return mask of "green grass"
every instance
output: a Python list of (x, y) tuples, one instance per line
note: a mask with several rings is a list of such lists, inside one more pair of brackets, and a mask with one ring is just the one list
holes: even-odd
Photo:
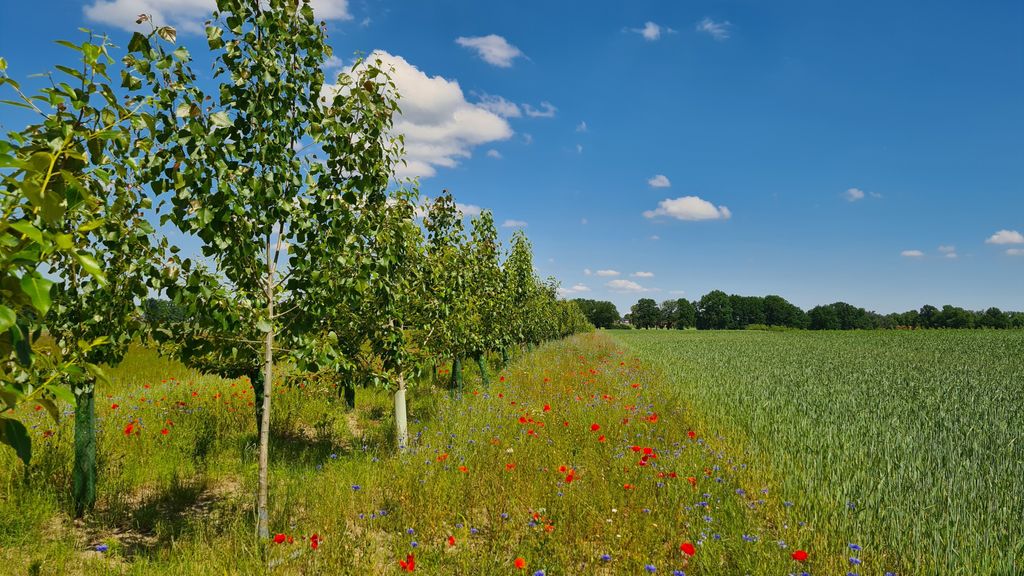
[[(549, 344), (518, 358), (484, 390), (472, 368), (463, 399), (427, 381), (410, 389), (411, 452), (395, 456), (390, 394), (382, 390), (359, 389), (356, 411), (346, 411), (334, 389), (313, 379), (275, 392), (271, 455), (271, 530), (293, 538), (291, 543), (261, 545), (255, 538), (256, 441), (248, 383), (198, 375), (145, 349), (135, 349), (98, 396), (100, 497), (96, 512), (78, 523), (70, 517), (71, 419), (57, 425), (28, 405), (21, 415), (32, 428), (37, 455), (27, 475), (10, 450), (0, 450), (0, 565), (4, 574), (141, 575), (250, 574), (295, 574), (399, 574), (399, 560), (414, 553), (419, 574), (645, 574), (649, 564), (660, 574), (722, 575), (847, 574), (850, 542), (864, 545), (858, 574), (1009, 574), (1020, 559), (1020, 471), (1020, 333), (703, 333), (637, 332), (585, 335)], [(798, 547), (811, 553), (803, 565), (789, 558)], [(691, 559), (678, 550), (686, 540), (697, 546)], [(130, 421), (142, 421), (140, 434), (124, 435)], [(323, 540), (315, 552), (308, 543), (314, 533)], [(645, 447), (658, 457), (640, 460)]]
[[(271, 528), (295, 541), (261, 546), (254, 540), (255, 438), (247, 383), (200, 376), (139, 348), (115, 372), (113, 386), (100, 392), (100, 499), (96, 512), (82, 522), (71, 521), (68, 499), (72, 429), (69, 420), (57, 427), (29, 406), (24, 415), (35, 436), (37, 454), (27, 479), (11, 451), (0, 451), (0, 565), (13, 574), (257, 574), (273, 564), (272, 574), (399, 574), (398, 560), (415, 553), (417, 572), (429, 574), (593, 574), (643, 573), (649, 563), (665, 574), (683, 568), (690, 574), (783, 574), (798, 570), (790, 550), (813, 543), (815, 536), (760, 480), (765, 476), (732, 455), (730, 443), (708, 437), (659, 373), (629, 357), (605, 335), (587, 335), (547, 345), (515, 361), (486, 391), (471, 377), (464, 398), (453, 400), (446, 391), (422, 382), (409, 392), (414, 449), (405, 456), (394, 456), (389, 394), (360, 389), (355, 412), (346, 412), (333, 390), (310, 386), (277, 392), (272, 429)], [(814, 554), (806, 565), (815, 570), (842, 565), (841, 557)], [(678, 548), (686, 540), (698, 546), (696, 556), (687, 559)], [(141, 419), (141, 434), (124, 435), (125, 424)], [(644, 466), (633, 446), (655, 450)], [(315, 532), (323, 541), (316, 552), (307, 540)], [(519, 556), (527, 563), (522, 571), (513, 566)], [(97, 543), (110, 546), (106, 553), (95, 552)]]
[(614, 333), (614, 337), (664, 372), (709, 432), (725, 435), (737, 443), (766, 476), (764, 482), (780, 487), (780, 493), (819, 536), (818, 545), (837, 555), (848, 541), (863, 545), (866, 557), (877, 556), (914, 574), (1015, 574), (1024, 567), (1024, 331), (756, 332), (635, 331)]

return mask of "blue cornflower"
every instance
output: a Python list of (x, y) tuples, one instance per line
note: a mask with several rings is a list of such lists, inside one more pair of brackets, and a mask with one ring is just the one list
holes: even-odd
[(98, 552), (103, 553), (108, 551), (108, 545), (104, 544), (98, 544), (100, 545), (96, 545), (95, 550)]
[(674, 570), (672, 574), (674, 576), (686, 576), (685, 572), (681, 570)]
[(410, 543), (412, 548), (417, 548), (418, 546), (418, 542), (414, 541), (413, 541)]
[(352, 485), (351, 487), (353, 491), (357, 491), (361, 490), (361, 486), (359, 485)]
[(854, 557), (850, 557), (848, 562), (852, 565), (857, 565), (861, 564), (861, 560), (858, 558)]
[(413, 528), (409, 528), (406, 530), (407, 534), (411, 535), (415, 533), (415, 531)]
[(542, 569), (540, 569), (535, 572), (533, 576), (545, 576), (545, 571)]
[(607, 562), (611, 560), (611, 556), (607, 554), (602, 554), (600, 558), (602, 561)]
[(861, 546), (858, 545), (853, 543), (851, 543), (848, 545), (851, 550), (856, 551), (858, 552), (862, 550)]
[(645, 570), (650, 573), (652, 573), (656, 572), (656, 568), (653, 564), (649, 564), (645, 566)]

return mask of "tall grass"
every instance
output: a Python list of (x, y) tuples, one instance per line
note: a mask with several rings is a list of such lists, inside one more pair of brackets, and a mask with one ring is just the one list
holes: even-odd
[[(97, 512), (79, 524), (69, 520), (70, 422), (55, 427), (29, 407), (38, 453), (27, 479), (13, 455), (0, 450), (0, 566), (14, 574), (265, 574), (308, 574), (399, 574), (401, 561), (413, 554), (417, 572), (428, 574), (639, 574), (643, 573), (732, 574), (845, 573), (847, 554), (828, 551), (810, 519), (807, 503), (789, 509), (767, 473), (748, 461), (731, 438), (710, 434), (679, 389), (603, 335), (585, 335), (541, 347), (496, 376), (487, 390), (472, 378), (462, 399), (424, 382), (410, 390), (411, 452), (395, 456), (389, 395), (383, 391), (359, 390), (356, 412), (345, 412), (334, 390), (311, 382), (279, 389), (272, 426), (271, 529), (286, 541), (261, 547), (254, 538), (255, 436), (248, 383), (201, 376), (138, 348), (116, 372), (112, 388), (100, 390), (100, 500)], [(798, 547), (811, 552), (802, 565), (789, 556)], [(125, 435), (126, 424), (141, 421), (141, 433)], [(679, 549), (684, 541), (695, 545), (692, 558)], [(873, 561), (866, 574), (882, 573), (882, 563)], [(314, 533), (321, 541), (316, 551), (310, 544)]]
[(1024, 569), (1024, 331), (796, 332), (791, 333), (642, 331), (615, 335), (645, 360), (659, 366), (708, 428), (742, 441), (753, 460), (771, 472), (783, 495), (816, 531), (832, 536), (828, 544), (838, 552), (847, 537), (917, 574), (1016, 574)]

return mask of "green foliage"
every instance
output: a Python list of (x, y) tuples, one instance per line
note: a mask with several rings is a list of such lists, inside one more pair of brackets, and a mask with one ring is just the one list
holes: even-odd
[(657, 327), (661, 324), (662, 314), (655, 300), (648, 298), (642, 298), (631, 308), (630, 319), (631, 324), (637, 328), (650, 328)]
[(579, 298), (574, 300), (581, 311), (590, 323), (596, 328), (609, 328), (621, 321), (621, 318), (614, 304), (609, 301), (601, 301)]
[[(108, 38), (91, 35), (83, 43), (59, 42), (77, 53), (80, 67), (58, 66), (59, 74), (50, 74), (50, 85), (35, 96), (24, 95), (19, 84), (0, 69), (0, 84), (12, 88), (18, 98), (4, 103), (31, 110), (40, 120), (0, 142), (0, 172), (4, 218), (0, 228), (0, 289), (4, 298), (0, 310), (0, 395), (2, 412), (12, 411), (19, 403), (31, 400), (51, 407), (55, 398), (74, 399), (64, 386), (71, 382), (76, 394), (89, 393), (94, 379), (104, 377), (98, 363), (116, 363), (142, 328), (134, 304), (168, 272), (159, 267), (159, 253), (165, 245), (152, 243), (153, 228), (140, 214), (152, 205), (141, 193), (136, 169), (152, 143), (145, 133), (151, 121), (145, 99), (119, 98), (109, 84), (108, 68), (112, 63)], [(55, 348), (42, 353), (38, 340), (45, 330), (55, 338)]]

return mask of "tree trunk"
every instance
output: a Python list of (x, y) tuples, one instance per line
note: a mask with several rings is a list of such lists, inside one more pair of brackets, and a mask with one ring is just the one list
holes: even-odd
[(481, 376), (482, 387), (488, 387), (490, 382), (489, 377), (486, 354), (485, 352), (481, 352), (476, 355), (476, 360)]
[(263, 422), (262, 416), (263, 412), (263, 402), (265, 390), (264, 381), (264, 373), (260, 370), (254, 370), (249, 376), (250, 381), (253, 388), (254, 396), (254, 412), (256, 421), (257, 433), (257, 438), (261, 434)]
[(96, 500), (97, 466), (95, 400), (95, 380), (90, 380), (83, 383), (77, 391), (76, 400), (74, 438), (74, 451), (75, 457), (72, 482), (72, 496), (76, 517), (82, 517), (87, 511), (91, 511)]
[(451, 388), (454, 396), (461, 396), (463, 389), (462, 358), (457, 356), (453, 359), (452, 369)]
[(501, 349), (502, 361), (502, 369), (507, 368), (510, 362), (510, 357), (507, 346)]
[(343, 390), (342, 390), (346, 408), (348, 410), (353, 410), (356, 405), (356, 391), (354, 383), (350, 380), (347, 380), (343, 385)]
[(395, 408), (396, 439), (399, 452), (404, 452), (408, 447), (408, 428), (407, 415), (406, 392), (406, 387), (403, 374), (399, 373), (398, 378), (398, 389), (394, 396)]
[(263, 366), (264, 374), (264, 394), (259, 437), (257, 514), (258, 518), (257, 530), (259, 539), (268, 540), (270, 535), (269, 530), (268, 495), (269, 487), (269, 439), (273, 375), (273, 354), (274, 332), (273, 326), (274, 310), (274, 296), (275, 266), (271, 256), (270, 238), (268, 237), (266, 246), (267, 250), (267, 274), (266, 281), (267, 317), (271, 328), (265, 333)]

